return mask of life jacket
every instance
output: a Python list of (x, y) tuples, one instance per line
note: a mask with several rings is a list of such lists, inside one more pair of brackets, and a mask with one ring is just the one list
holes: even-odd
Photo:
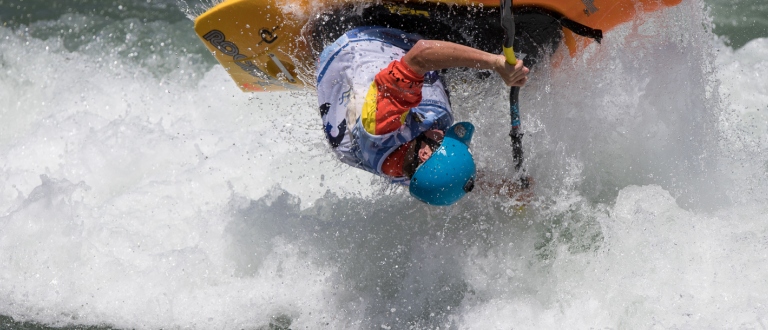
[(388, 178), (393, 182), (408, 185), (407, 177), (392, 178), (383, 174), (381, 167), (387, 157), (399, 147), (415, 138), (420, 134), (431, 129), (448, 129), (453, 123), (453, 119), (448, 94), (442, 81), (436, 72), (430, 72), (425, 75), (422, 91), (422, 102), (408, 112), (401, 127), (390, 133), (374, 135), (366, 131), (361, 121), (361, 115), (365, 99), (376, 75), (393, 61), (401, 59), (421, 37), (395, 29), (379, 27), (360, 27), (348, 32), (324, 49), (320, 56), (317, 68), (317, 87), (321, 118), (323, 122), (325, 135), (338, 158), (345, 163)]

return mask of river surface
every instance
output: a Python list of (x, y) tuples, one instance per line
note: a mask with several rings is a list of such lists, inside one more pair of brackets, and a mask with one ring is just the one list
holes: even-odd
[[(413, 200), (406, 191), (336, 161), (325, 143), (313, 92), (242, 94), (195, 35), (189, 17), (211, 3), (178, 2), (173, 0), (0, 0), (0, 329), (739, 329), (768, 328), (768, 4), (763, 0), (691, 0), (615, 29), (577, 58), (537, 68), (521, 95), (526, 168), (536, 181), (535, 200), (523, 209), (508, 199), (474, 194), (449, 208), (430, 207)], [(472, 148), (480, 169), (500, 178), (511, 174), (506, 90), (497, 78), (477, 80), (471, 74), (448, 75), (457, 119), (473, 121), (478, 129)]]

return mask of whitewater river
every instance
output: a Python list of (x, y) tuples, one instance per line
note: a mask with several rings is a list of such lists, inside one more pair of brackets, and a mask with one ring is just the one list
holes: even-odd
[[(313, 92), (250, 94), (242, 93), (194, 35), (189, 17), (205, 6), (190, 1), (0, 0), (0, 329), (704, 329), (765, 329), (768, 325), (768, 5), (764, 0), (720, 1), (683, 0), (682, 4), (618, 28), (577, 58), (538, 67), (521, 94), (526, 168), (536, 181), (535, 200), (522, 210), (508, 199), (473, 194), (450, 208), (431, 207), (414, 201), (405, 190), (336, 162), (325, 142)], [(460, 72), (448, 76), (458, 120), (471, 120), (479, 129), (472, 148), (480, 168), (498, 178), (511, 175), (507, 91), (496, 78), (481, 81)]]

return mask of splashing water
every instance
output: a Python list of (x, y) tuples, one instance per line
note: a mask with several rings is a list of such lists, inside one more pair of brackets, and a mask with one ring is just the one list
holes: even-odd
[[(430, 207), (412, 200), (404, 189), (386, 186), (366, 173), (338, 164), (325, 145), (313, 93), (242, 94), (200, 45), (186, 19), (144, 19), (133, 14), (111, 17), (80, 11), (0, 29), (0, 246), (0, 315), (53, 326), (94, 325), (143, 329), (258, 329), (279, 328), (342, 329), (653, 328), (752, 328), (768, 322), (768, 288), (762, 279), (768, 268), (768, 202), (768, 114), (768, 38), (756, 39), (736, 51), (721, 44), (712, 33), (709, 15), (701, 2), (692, 0), (606, 34), (602, 45), (593, 45), (580, 57), (538, 67), (521, 95), (527, 168), (536, 180), (536, 202), (522, 210), (503, 198), (474, 195), (449, 208)], [(471, 120), (479, 129), (472, 148), (480, 167), (498, 177), (511, 174), (506, 90), (497, 79), (478, 80), (459, 72), (448, 76), (458, 120)], [(204, 7), (183, 4), (187, 14)]]

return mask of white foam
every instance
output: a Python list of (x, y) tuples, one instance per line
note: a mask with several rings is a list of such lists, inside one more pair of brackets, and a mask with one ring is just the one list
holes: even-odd
[[(220, 67), (209, 67), (174, 43), (162, 56), (123, 54), (106, 35), (70, 49), (64, 40), (0, 28), (0, 169), (0, 314), (51, 324), (108, 324), (121, 328), (261, 328), (272, 324), (297, 328), (594, 328), (699, 328), (756, 327), (765, 321), (766, 209), (765, 105), (765, 39), (756, 40), (740, 50), (710, 48), (705, 15), (698, 1), (687, 1), (678, 8), (650, 17), (648, 22), (608, 34), (602, 46), (591, 48), (588, 57), (539, 70), (522, 94), (527, 164), (537, 183), (538, 202), (520, 213), (501, 199), (473, 196), (450, 208), (429, 207), (412, 200), (403, 189), (384, 190), (372, 176), (339, 164), (328, 151), (312, 94), (242, 94)], [(482, 168), (502, 176), (510, 163), (505, 89), (489, 80), (467, 86), (467, 95), (454, 93), (458, 119), (475, 121), (478, 130), (472, 146)], [(163, 22), (144, 23), (125, 20), (110, 28), (116, 31), (134, 24), (143, 41), (156, 29), (163, 41), (181, 27)], [(712, 201), (712, 187), (727, 194), (727, 202)], [(52, 24), (72, 25), (66, 17)]]

